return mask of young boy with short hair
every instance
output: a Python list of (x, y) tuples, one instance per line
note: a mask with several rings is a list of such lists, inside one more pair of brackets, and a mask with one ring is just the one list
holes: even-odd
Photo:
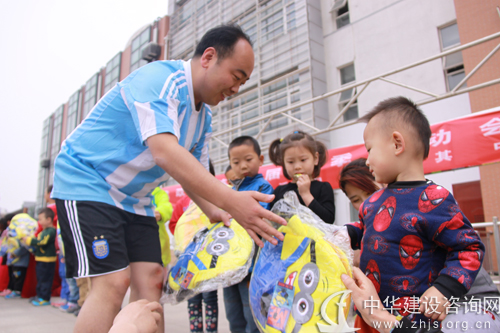
[(232, 186), (234, 185), (233, 181), (237, 180), (237, 177), (236, 177), (234, 172), (231, 167), (231, 165), (228, 165), (225, 171), (225, 176), (227, 180), (228, 185)]
[(28, 245), (35, 247), (36, 273), (37, 279), (37, 288), (36, 286), (37, 298), (30, 302), (36, 306), (41, 306), (50, 305), (51, 288), (53, 282), (56, 262), (57, 258), (55, 244), (56, 234), (56, 230), (53, 226), (54, 212), (49, 208), (44, 208), (39, 212), (38, 221), (43, 229), (41, 233), (36, 238), (30, 237), (23, 238), (23, 242)]
[[(261, 153), (259, 143), (253, 137), (247, 136), (240, 136), (232, 141), (228, 148), (228, 152), (231, 169), (234, 173), (236, 179), (232, 180), (233, 188), (237, 191), (256, 191), (267, 194), (272, 194), (274, 190), (268, 181), (258, 172), (263, 163), (264, 157)], [(243, 332), (258, 333), (259, 331), (253, 319), (249, 304), (248, 288), (251, 274), (249, 274), (242, 282), (224, 289), (224, 299), (226, 311), (226, 316), (229, 323), (231, 332)], [(270, 203), (259, 202), (264, 208), (269, 209)]]
[[(460, 297), (468, 291), (481, 267), (484, 251), (484, 246), (450, 192), (425, 178), (423, 164), (428, 155), (431, 132), (427, 119), (414, 103), (403, 97), (385, 99), (359, 121), (368, 122), (363, 135), (368, 154), (367, 164), (377, 183), (384, 183), (389, 185), (374, 193), (360, 207), (360, 222), (348, 225), (353, 249), (362, 249), (360, 268), (372, 281), (382, 301), (388, 306), (398, 310), (403, 315), (423, 313), (429, 319), (441, 321), (445, 318), (451, 297)], [(410, 309), (415, 298), (419, 298), (420, 304)], [(425, 319), (421, 316), (416, 316), (412, 320)]]

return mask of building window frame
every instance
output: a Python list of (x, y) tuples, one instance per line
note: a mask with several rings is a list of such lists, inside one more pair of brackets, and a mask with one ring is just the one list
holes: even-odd
[[(355, 68), (354, 63), (351, 63), (338, 68), (339, 72), (340, 82), (341, 86), (345, 86), (351, 84), (356, 81), (355, 72)], [(351, 99), (356, 93), (356, 88), (351, 88), (351, 89), (344, 91), (340, 94), (338, 103), (339, 113), (348, 104)], [(344, 113), (343, 118), (344, 122), (359, 118), (359, 113), (357, 99), (350, 105), (348, 110)], [(348, 70), (353, 73), (349, 78), (347, 71)]]
[[(447, 91), (452, 91), (456, 86), (466, 75), (463, 61), (462, 52), (458, 51), (442, 58), (442, 63), (446, 84)], [(438, 32), (441, 51), (443, 52), (456, 47), (460, 45), (460, 37), (458, 31), (458, 26), (456, 20), (445, 25), (438, 27)], [(466, 87), (466, 81), (461, 87)]]
[(82, 119), (85, 119), (95, 105), (97, 101), (97, 91), (98, 87), (99, 73), (97, 73), (94, 75), (86, 82), (85, 87), (85, 91), (83, 103), (82, 114)]
[(339, 29), (345, 26), (350, 24), (350, 16), (349, 11), (348, 0), (335, 0), (331, 7), (330, 12), (335, 14), (335, 18), (337, 29)]
[(77, 126), (79, 122), (78, 116), (79, 116), (80, 89), (73, 94), (71, 96), (68, 102), (68, 108), (66, 120), (66, 136), (69, 136), (71, 133)]
[(139, 33), (132, 41), (131, 45), (130, 72), (132, 72), (137, 69), (147, 64), (148, 62), (142, 58), (142, 52), (143, 47), (147, 45), (151, 41), (151, 37), (152, 27), (148, 26)]
[(62, 130), (64, 110), (64, 103), (54, 112), (53, 117), (53, 121), (51, 130), (52, 134), (51, 136), (50, 153), (50, 163), (49, 184), (53, 184), (53, 174), (55, 158), (59, 153), (62, 141)]
[(120, 52), (112, 58), (106, 65), (106, 69), (104, 81), (104, 94), (112, 88), (113, 88), (116, 83), (119, 82), (120, 77), (121, 65), (121, 58), (122, 52)]

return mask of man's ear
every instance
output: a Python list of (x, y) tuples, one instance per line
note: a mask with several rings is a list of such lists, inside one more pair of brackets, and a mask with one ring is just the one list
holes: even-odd
[(212, 61), (217, 59), (217, 53), (214, 47), (208, 47), (204, 52), (201, 57), (200, 62), (202, 67), (206, 69)]
[(404, 152), (405, 150), (405, 141), (403, 136), (400, 132), (396, 131), (395, 130), (392, 134), (393, 146), (394, 144), (395, 150), (395, 155), (397, 156)]

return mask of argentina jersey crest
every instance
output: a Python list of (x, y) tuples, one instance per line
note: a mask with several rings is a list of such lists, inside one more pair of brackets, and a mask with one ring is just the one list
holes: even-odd
[(95, 257), (99, 259), (103, 259), (107, 257), (109, 254), (109, 245), (106, 239), (104, 239), (101, 235), (101, 239), (97, 239), (93, 241), (92, 245), (92, 249)]

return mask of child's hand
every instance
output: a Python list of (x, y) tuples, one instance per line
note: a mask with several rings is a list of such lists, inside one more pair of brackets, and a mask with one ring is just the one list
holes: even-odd
[(302, 197), (302, 199), (306, 205), (307, 207), (314, 199), (314, 198), (310, 192), (311, 181), (309, 176), (306, 174), (302, 174), (297, 178), (297, 182), (296, 182), (300, 196)]
[(386, 323), (380, 326), (379, 331), (382, 332), (390, 332), (392, 323), (396, 322), (396, 317), (392, 315), (385, 309), (371, 280), (357, 267), (353, 267), (352, 272), (353, 277), (352, 278), (345, 274), (340, 275), (343, 282), (347, 289), (352, 291), (352, 299), (364, 320), (369, 326), (374, 327), (375, 324)]
[(436, 288), (432, 286), (424, 292), (424, 293), (420, 298), (420, 306), (419, 311), (425, 315), (425, 316), (434, 320), (442, 321), (446, 318), (447, 314), (447, 310), (450, 304), (441, 292)]
[(160, 221), (161, 221), (162, 217), (161, 218), (161, 213), (157, 210), (155, 210), (154, 215), (155, 213), (155, 217), (157, 222)]

